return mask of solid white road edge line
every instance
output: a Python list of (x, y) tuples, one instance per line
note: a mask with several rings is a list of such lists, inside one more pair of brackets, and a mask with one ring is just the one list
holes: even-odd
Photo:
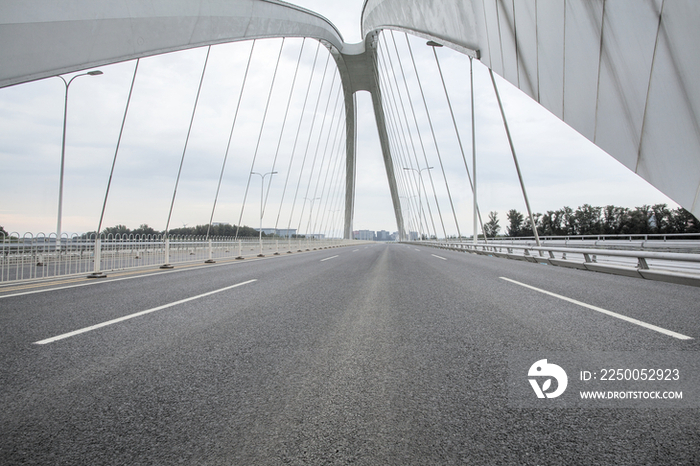
[(321, 262), (332, 259), (339, 257), (340, 256), (336, 255), (334, 256), (328, 257), (321, 260), (319, 261)]
[(188, 302), (228, 290), (257, 281), (257, 279), (251, 280), (209, 292), (150, 309), (142, 311), (115, 319), (91, 326), (43, 340), (35, 342), (33, 343), (36, 344), (43, 345), (84, 333), (107, 326), (140, 316)]
[(519, 282), (505, 277), (499, 277), (502, 279), (510, 282), (557, 298), (610, 316), (638, 325), (678, 339), (687, 340), (691, 340), (694, 338), (669, 330), (620, 314), (595, 306), (588, 304), (560, 295)]
[(446, 258), (433, 254), (430, 255), (432, 256), (443, 260), (447, 260)]
[[(0, 295), (0, 299), (62, 290), (87, 286), (97, 285), (160, 275), (184, 272), (206, 268), (212, 268), (242, 264), (245, 262), (233, 261), (227, 261), (215, 264), (195, 263), (189, 263), (175, 264), (181, 267), (188, 266), (184, 268), (176, 268), (171, 270), (140, 274), (123, 277), (96, 280), (92, 279), (88, 281), (71, 285), (52, 287), (50, 283), (46, 284), (47, 288), (15, 293), (14, 294)], [(255, 257), (251, 257), (246, 259), (246, 263), (268, 260), (272, 259), (272, 257), (259, 258)], [(105, 271), (112, 273), (124, 273), (137, 272), (137, 270), (131, 269), (123, 269), (125, 270)], [(85, 274), (70, 276), (63, 276), (67, 279), (86, 278)], [(292, 257), (290, 256), (276, 256), (279, 257)]]

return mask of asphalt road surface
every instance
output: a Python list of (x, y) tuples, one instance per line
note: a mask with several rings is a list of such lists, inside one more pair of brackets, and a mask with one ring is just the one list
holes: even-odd
[(328, 464), (385, 465), (517, 464), (700, 464), (700, 408), (679, 408), (515, 407), (509, 394), (510, 360), (515, 353), (615, 351), (679, 352), (697, 361), (700, 335), (700, 288), (690, 287), (405, 245), (375, 244), (173, 269), (117, 273), (103, 280), (63, 279), (50, 284), (24, 284), (0, 289), (0, 464), (60, 465), (237, 465)]

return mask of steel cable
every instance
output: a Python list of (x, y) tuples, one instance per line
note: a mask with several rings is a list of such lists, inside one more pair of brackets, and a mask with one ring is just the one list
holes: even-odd
[(138, 68), (141, 59), (137, 59), (135, 66), (132, 80), (127, 100), (116, 147), (112, 165), (107, 185), (102, 209), (98, 226), (96, 233), (96, 237), (99, 238), (109, 193), (117, 159), (124, 128), (133, 91)]
[[(306, 42), (306, 38), (303, 38), (302, 45), (300, 48), (299, 54), (291, 86), (286, 108), (283, 119), (282, 127), (280, 131), (280, 134), (277, 145), (271, 171), (274, 171), (278, 157), (284, 132), (286, 125), (289, 112), (297, 78), (304, 46)], [(264, 206), (266, 206), (268, 201), (270, 188), (271, 188), (271, 181), (268, 185), (267, 191), (265, 197)], [(265, 208), (263, 207), (263, 212)]]
[(207, 240), (209, 239), (210, 231), (212, 224), (218, 198), (226, 165), (232, 139), (240, 108), (241, 102), (245, 87), (256, 42), (256, 40), (253, 40), (247, 63), (241, 88), (234, 116), (223, 161), (212, 210), (206, 236)]
[[(395, 122), (395, 137), (397, 141), (404, 141), (408, 152), (412, 152), (416, 164), (416, 168), (420, 166), (416, 149), (409, 126), (408, 118), (403, 101), (391, 60), (390, 53), (387, 46), (385, 45), (387, 58), (380, 54), (380, 58), (382, 58), (386, 76), (385, 79), (387, 88), (394, 102), (395, 112), (389, 112), (390, 115), (395, 115), (394, 118), (398, 123)], [(426, 199), (426, 205), (428, 212), (428, 217), (424, 217), (425, 215), (420, 200), (418, 204), (417, 213), (420, 235), (424, 234), (422, 226), (425, 219), (426, 230), (429, 237), (430, 235), (430, 226), (432, 223), (433, 229), (437, 237), (437, 231), (435, 225), (431, 207), (428, 199)], [(404, 120), (401, 120), (398, 109), (399, 107), (390, 79), (388, 78), (390, 65), (391, 73), (394, 77), (394, 82), (396, 86), (396, 92), (399, 96)], [(421, 182), (408, 175), (404, 169), (404, 176), (408, 178), (417, 188), (417, 192), (420, 193), (421, 186)], [(413, 111), (414, 120), (421, 148), (425, 158), (425, 152), (422, 140), (415, 116), (415, 112)], [(405, 159), (403, 165), (412, 170), (417, 170), (414, 166), (410, 156), (406, 156), (407, 164)], [(411, 142), (412, 151), (408, 151), (407, 139)], [(401, 132), (404, 136), (399, 138), (399, 127)], [(406, 129), (405, 131), (402, 122), (406, 121)], [(413, 107), (409, 95), (408, 99), (412, 109)], [(387, 104), (390, 105), (391, 101), (387, 99)], [(405, 137), (407, 131), (410, 138)], [(385, 63), (389, 60), (389, 66)], [(403, 77), (405, 83), (405, 74)], [(430, 222), (427, 221), (430, 216)]]
[(207, 49), (207, 52), (203, 68), (201, 75), (198, 89), (193, 109), (186, 139), (181, 159), (177, 176), (167, 222), (166, 221), (165, 238), (167, 239), (173, 209), (179, 182), (187, 148), (195, 115), (200, 94), (205, 73), (207, 66), (211, 48), (211, 44)]
[[(317, 47), (315, 53), (305, 97), (300, 116), (294, 143), (292, 149), (288, 168), (282, 195), (275, 225), (276, 230), (278, 227), (281, 213), (288, 183), (291, 173), (297, 145), (301, 131), (302, 124), (304, 120), (304, 116), (309, 96), (314, 75), (314, 72), (320, 48), (320, 42), (317, 42)], [(292, 203), (292, 210), (290, 214), (290, 225), (288, 225), (288, 230), (291, 223), (291, 217), (293, 213), (294, 206)]]
[[(315, 169), (321, 142), (328, 114), (328, 109), (333, 95), (332, 91), (338, 74), (334, 74), (329, 91), (328, 98), (323, 114), (322, 122), (319, 131), (313, 158), (305, 195), (308, 196), (313, 180), (313, 176)], [(310, 226), (313, 208), (313, 201), (317, 199), (314, 194), (314, 197), (310, 198), (312, 200), (309, 213), (309, 219), (306, 230), (307, 234)], [(302, 208), (302, 214), (300, 218), (300, 226), (303, 215), (304, 208)], [(319, 167), (319, 175), (320, 173), (321, 167)]]
[[(311, 126), (310, 128), (301, 168), (293, 202), (292, 209), (292, 213), (290, 216), (290, 227), (291, 225), (292, 215), (296, 203), (304, 172), (304, 168), (307, 160), (314, 130), (319, 107), (321, 100), (321, 96), (324, 86), (327, 74), (330, 58), (330, 54), (329, 54), (325, 63), (324, 72), (319, 90), (318, 98), (317, 98), (312, 118)], [(304, 201), (300, 215), (297, 231), (299, 233), (305, 208), (305, 203)], [(313, 166), (312, 171), (313, 173)]]
[(269, 108), (271, 98), (275, 84), (280, 61), (285, 42), (285, 38), (283, 38), (278, 55), (267, 99), (260, 130), (249, 173), (239, 218), (236, 230), (235, 238), (237, 239), (238, 237), (246, 202), (250, 184), (256, 161), (260, 144), (264, 130)]
[[(458, 222), (447, 178), (434, 129), (425, 97), (419, 74), (417, 69), (408, 37), (408, 34), (405, 34), (416, 76), (422, 100), (423, 101), (430, 129), (436, 152), (438, 158), (446, 188), (458, 235), (461, 239), (461, 233)], [(448, 238), (443, 224), (444, 237)], [(393, 33), (392, 35), (392, 41), (393, 39)]]
[[(326, 159), (329, 154), (328, 148), (336, 121), (336, 116), (340, 101), (339, 99), (342, 93), (342, 82), (338, 90), (330, 122), (322, 157), (314, 190), (313, 199), (318, 194), (318, 190)], [(321, 194), (319, 197), (322, 201), (325, 188), (325, 183), (321, 190)], [(310, 212), (309, 219), (309, 225), (311, 222), (312, 216), (312, 212)], [(316, 219), (318, 219), (318, 214), (319, 210), (317, 209)], [(315, 229), (317, 222), (316, 220), (314, 223), (314, 229)], [(329, 167), (328, 167), (326, 171), (327, 172)]]
[[(462, 142), (456, 120), (451, 102), (444, 78), (441, 66), (436, 51), (437, 47), (433, 46), (433, 52), (442, 84), (445, 95), (458, 142), (468, 179), (472, 192), (473, 196), (476, 196), (475, 185), (472, 180), (466, 159)], [(478, 208), (478, 204), (476, 204), (476, 212), (478, 216), (482, 231), (484, 231), (480, 213)], [(474, 231), (474, 236), (478, 235), (478, 231)], [(471, 59), (470, 57), (470, 69), (471, 67)], [(472, 103), (472, 113), (473, 111), (473, 101)], [(472, 100), (473, 98), (473, 91), (472, 93)]]
[[(396, 58), (400, 70), (406, 92), (407, 98), (413, 119), (420, 145), (426, 167), (429, 167), (426, 150), (418, 123), (416, 113), (410, 96), (410, 92), (400, 55), (397, 51)], [(408, 117), (405, 111), (405, 107), (398, 84), (389, 49), (387, 40), (384, 35), (385, 46), (390, 67), (395, 80), (404, 118), (408, 128)], [(440, 222), (444, 234), (445, 232), (444, 223), (433, 180), (429, 169), (428, 174)], [(423, 189), (426, 193), (426, 203), (436, 237), (437, 237), (437, 230), (435, 226), (425, 184), (419, 175), (418, 185), (423, 187)], [(416, 159), (416, 166), (415, 170), (420, 170), (420, 163), (417, 159), (417, 151), (414, 155)]]

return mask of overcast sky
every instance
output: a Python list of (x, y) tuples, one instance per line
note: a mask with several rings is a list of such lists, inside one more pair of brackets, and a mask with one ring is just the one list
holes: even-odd
[[(119, 223), (134, 228), (144, 223), (163, 230), (207, 48), (201, 48), (141, 60), (103, 227)], [(673, 208), (677, 205), (502, 79), (497, 79), (533, 210), (539, 212), (587, 204), (633, 206), (666, 202)], [(8, 232), (55, 232), (63, 108), (64, 84), (57, 77), (0, 90), (0, 223)], [(134, 61), (102, 67), (103, 76), (77, 78), (70, 87), (64, 201), (63, 232), (82, 232), (96, 229), (134, 66)], [(212, 47), (170, 226), (207, 224), (251, 43), (237, 43)], [(526, 211), (487, 69), (475, 60), (477, 167), (480, 211), (498, 211), (505, 227), (505, 212), (513, 208)], [(237, 151), (228, 163), (214, 221), (236, 223), (260, 125), (263, 104), (268, 94), (281, 40), (258, 41), (236, 129)], [(369, 94), (359, 93), (357, 180), (354, 229), (396, 231), (396, 227)], [(464, 167), (432, 52), (423, 39), (411, 39), (462, 234), (471, 234), (471, 198)], [(275, 85), (270, 112), (254, 170), (262, 172), (271, 170), (279, 129), (302, 41), (289, 39), (282, 49), (280, 82)], [(445, 48), (438, 51), (463, 142), (470, 160), (469, 59)], [(362, 0), (311, 0), (291, 2), (322, 14), (337, 26), (347, 42), (359, 42)], [(455, 234), (455, 227), (436, 153), (428, 153), (447, 234)], [(304, 47), (296, 92), (292, 93), (292, 109), (300, 109), (303, 102), (302, 84), (309, 83), (316, 44), (308, 40)], [(256, 227), (259, 220), (260, 177), (252, 179), (242, 222)], [(266, 211), (264, 225), (297, 228), (301, 221), (271, 202)], [(269, 199), (280, 194), (287, 174), (299, 178), (299, 162), (288, 166), (284, 156), (279, 157)], [(337, 194), (328, 186), (329, 199), (320, 200), (329, 216), (338, 215)], [(298, 196), (311, 198), (324, 182), (316, 172), (309, 192), (303, 185)], [(409, 65), (404, 34), (394, 33), (404, 67)], [(335, 103), (330, 72), (320, 104)], [(326, 56), (321, 50), (312, 84), (319, 87)], [(329, 154), (326, 167), (338, 167), (341, 148)], [(284, 148), (294, 145), (294, 131), (287, 129), (283, 139)], [(428, 147), (429, 130), (421, 116), (421, 131)], [(406, 77), (413, 93), (418, 86), (414, 74)], [(329, 132), (334, 130), (332, 115), (326, 124)], [(414, 93), (412, 99), (418, 109), (420, 96)]]

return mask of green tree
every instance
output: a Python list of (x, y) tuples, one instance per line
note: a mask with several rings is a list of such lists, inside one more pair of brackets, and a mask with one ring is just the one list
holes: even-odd
[[(521, 229), (521, 236), (534, 236), (532, 227), (532, 223), (529, 216), (524, 219)], [(542, 234), (542, 229), (540, 220), (543, 214), (538, 213), (534, 213), (533, 215), (535, 227), (537, 228), (538, 234)]]
[(156, 230), (146, 224), (142, 224), (136, 229), (135, 229), (131, 232), (133, 235), (144, 236), (154, 236), (160, 234)]
[(629, 208), (617, 207), (613, 205), (607, 205), (602, 210), (601, 228), (603, 234), (618, 234), (622, 233), (623, 229), (629, 218)]
[(522, 227), (523, 221), (524, 219), (523, 214), (514, 209), (508, 211), (507, 217), (509, 224), (507, 228), (507, 235), (511, 237), (523, 236)]
[(577, 234), (577, 228), (575, 215), (573, 209), (567, 206), (566, 206), (556, 212), (558, 212), (561, 219), (561, 235), (573, 235)]
[[(212, 225), (209, 231), (209, 235), (213, 237), (231, 237), (235, 235), (235, 227), (228, 223), (219, 223)], [(206, 235), (206, 228), (205, 230), (202, 235)]]
[(110, 234), (114, 236), (119, 235), (123, 235), (121, 236), (127, 235), (131, 233), (131, 230), (124, 225), (115, 225), (117, 226), (109, 227), (105, 228), (102, 232), (103, 233), (101, 234), (106, 236)]
[(489, 212), (489, 220), (483, 227), (485, 236), (489, 238), (493, 238), (497, 235), (501, 228), (499, 222), (496, 211)]
[(650, 224), (652, 222), (655, 233), (663, 234), (671, 232), (673, 223), (672, 214), (665, 203), (663, 204), (657, 204), (651, 207), (651, 211)]
[(574, 215), (576, 227), (576, 234), (583, 235), (596, 235), (601, 233), (601, 226), (600, 222), (601, 214), (601, 207), (594, 207), (588, 204), (581, 205), (583, 206), (578, 207)]
[(541, 229), (541, 233), (547, 236), (558, 235), (560, 218), (557, 214), (558, 211), (552, 211), (551, 210), (543, 214), (540, 221)]
[[(245, 226), (242, 225), (239, 230), (238, 235), (240, 237), (255, 237), (259, 236), (259, 231), (251, 227)], [(264, 238), (266, 235), (264, 232), (262, 235)]]
[[(225, 224), (219, 224), (217, 225), (213, 225), (210, 231), (210, 236), (223, 236), (228, 237), (235, 236), (238, 229), (238, 237), (259, 237), (259, 232), (255, 228), (241, 225), (239, 229), (235, 225)], [(206, 236), (208, 225), (204, 224), (193, 227), (185, 227), (172, 229), (167, 233), (171, 236)], [(263, 237), (267, 236), (264, 232)]]
[[(610, 205), (603, 207), (595, 207), (585, 203), (574, 211), (568, 206), (555, 211), (547, 211), (545, 215), (533, 214), (538, 231), (542, 235), (594, 235), (598, 234), (613, 235), (621, 234), (626, 235), (660, 233), (700, 233), (700, 221), (685, 209), (681, 208), (670, 210), (666, 204), (646, 205), (632, 209)], [(532, 236), (532, 229), (529, 218), (525, 218), (515, 210), (509, 210), (508, 215), (509, 225), (507, 229), (507, 236)]]
[(688, 211), (681, 207), (680, 207), (671, 211), (671, 222), (673, 233), (700, 233), (700, 221)]
[(555, 235), (559, 236), (563, 235), (572, 234), (569, 230), (569, 222), (573, 217), (573, 212), (570, 208), (566, 207), (555, 211), (547, 211), (546, 214), (542, 215), (538, 227), (538, 231), (544, 235)]
[(645, 234), (652, 233), (652, 230), (650, 222), (650, 218), (652, 214), (651, 209), (648, 205), (642, 205), (644, 206), (638, 207), (629, 212), (629, 216), (622, 231), (623, 234)]

